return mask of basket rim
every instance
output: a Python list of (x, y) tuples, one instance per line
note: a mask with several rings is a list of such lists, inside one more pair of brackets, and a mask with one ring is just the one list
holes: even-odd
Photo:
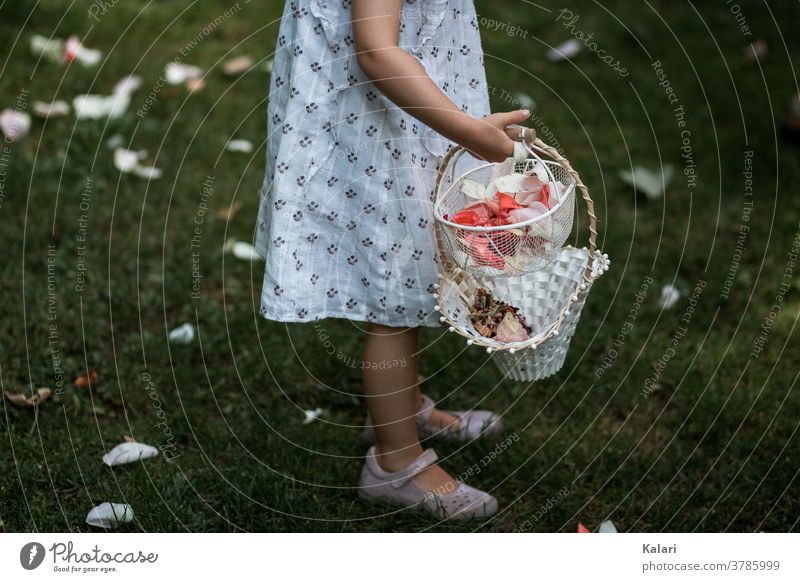
[[(457, 178), (451, 186), (441, 196), (437, 196), (434, 206), (434, 219), (450, 227), (465, 231), (486, 232), (491, 232), (511, 230), (532, 225), (547, 218), (562, 206), (570, 197), (574, 197), (575, 191), (575, 182), (573, 181), (566, 186), (566, 191), (556, 206), (548, 210), (548, 212), (523, 222), (491, 227), (461, 225), (444, 218), (441, 209), (441, 203), (448, 193), (462, 180), (470, 173), (490, 167), (494, 166), (494, 164), (488, 164), (469, 171)], [(545, 162), (556, 163), (558, 162), (545, 161)], [(480, 202), (477, 198), (475, 202)]]

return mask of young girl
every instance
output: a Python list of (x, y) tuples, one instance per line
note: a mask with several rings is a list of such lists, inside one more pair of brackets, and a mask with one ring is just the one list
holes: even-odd
[(453, 142), (464, 146), (477, 158), (499, 163), (512, 155), (520, 129), (511, 127), (529, 117), (527, 110), (490, 115), (477, 18), (471, 0), (287, 0), (281, 23), (270, 87), (267, 164), (256, 243), (266, 260), (261, 312), (268, 320), (303, 323), (327, 317), (346, 318), (367, 332), (362, 377), (369, 413), (364, 435), (376, 443), (368, 450), (358, 489), (362, 498), (431, 511), (439, 516), (459, 519), (490, 516), (497, 510), (496, 498), (458, 481), (436, 464), (435, 452), (421, 448), (420, 437), (445, 436), (466, 440), (501, 430), (499, 417), (487, 411), (445, 412), (419, 391), (419, 327), (439, 325), (432, 293), (438, 274), (432, 205), (433, 190), (439, 164)]

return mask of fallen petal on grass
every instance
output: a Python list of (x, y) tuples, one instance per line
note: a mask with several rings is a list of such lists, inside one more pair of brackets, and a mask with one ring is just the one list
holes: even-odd
[(33, 34), (30, 39), (30, 50), (33, 55), (42, 57), (47, 60), (54, 63), (59, 63), (63, 61), (64, 47), (64, 40), (57, 38), (50, 38), (37, 34)]
[(0, 129), (8, 141), (18, 141), (28, 135), (31, 125), (31, 119), (30, 115), (24, 112), (17, 111), (13, 109), (8, 108), (0, 112)]
[(69, 62), (76, 60), (86, 67), (96, 66), (102, 58), (102, 51), (95, 49), (90, 49), (84, 46), (78, 37), (74, 35), (68, 38), (64, 46), (64, 61)]
[(215, 213), (217, 217), (226, 221), (231, 221), (243, 204), (239, 201), (235, 201), (230, 205), (226, 207), (220, 209)]
[(303, 425), (307, 425), (315, 421), (322, 414), (323, 410), (321, 408), (317, 408), (312, 410), (305, 410), (304, 413), (305, 417), (303, 421)]
[(102, 457), (102, 462), (108, 466), (117, 466), (132, 463), (141, 460), (154, 457), (158, 455), (158, 449), (150, 445), (134, 442), (125, 442), (116, 446)]
[(46, 387), (39, 387), (33, 394), (29, 396), (21, 393), (17, 393), (9, 391), (4, 391), (4, 395), (9, 402), (16, 406), (26, 408), (36, 408), (50, 397), (51, 393), (51, 389)]
[(664, 165), (659, 173), (659, 170), (652, 171), (641, 166), (635, 166), (631, 169), (619, 170), (619, 177), (627, 184), (631, 186), (637, 191), (642, 193), (649, 199), (653, 200), (662, 198), (673, 175), (673, 167), (670, 165)]
[(106, 529), (111, 529), (123, 524), (133, 521), (133, 511), (130, 505), (105, 502), (89, 510), (86, 519), (86, 523), (91, 526)]
[(669, 284), (662, 287), (659, 300), (659, 304), (662, 309), (672, 309), (679, 300), (682, 294), (681, 290), (670, 284)]
[(174, 62), (166, 64), (164, 74), (166, 82), (172, 85), (178, 85), (183, 84), (192, 79), (199, 79), (203, 74), (203, 70), (196, 66)]
[(226, 149), (231, 152), (249, 153), (253, 151), (253, 144), (249, 140), (241, 139), (234, 139), (227, 142)]
[(567, 60), (577, 55), (581, 51), (582, 47), (581, 43), (575, 39), (570, 39), (554, 47), (550, 48), (546, 53), (546, 58), (551, 61), (554, 62)]
[(253, 261), (262, 260), (261, 256), (252, 244), (242, 241), (237, 241), (234, 239), (228, 239), (223, 247), (223, 251), (231, 253), (237, 258), (242, 260)]
[(42, 118), (49, 118), (62, 117), (70, 114), (71, 108), (67, 102), (63, 100), (57, 100), (49, 103), (41, 101), (34, 101), (32, 105), (32, 110), (35, 116)]
[(224, 75), (231, 77), (239, 76), (249, 71), (253, 66), (256, 60), (250, 55), (244, 55), (242, 56), (233, 58), (224, 63), (223, 70)]
[(184, 323), (184, 324), (170, 331), (168, 335), (168, 338), (171, 343), (180, 344), (189, 344), (195, 339), (195, 328), (189, 323)]

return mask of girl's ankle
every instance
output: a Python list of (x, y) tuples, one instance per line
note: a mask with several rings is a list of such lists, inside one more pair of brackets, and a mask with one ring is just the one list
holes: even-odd
[(394, 473), (403, 469), (415, 461), (423, 452), (421, 446), (413, 448), (406, 448), (401, 450), (389, 452), (383, 452), (380, 447), (376, 445), (375, 452), (376, 460), (381, 468), (390, 473)]

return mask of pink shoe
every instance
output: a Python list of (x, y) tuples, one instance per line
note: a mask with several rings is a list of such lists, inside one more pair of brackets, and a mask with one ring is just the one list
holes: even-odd
[[(442, 437), (460, 441), (469, 441), (480, 437), (502, 433), (503, 427), (502, 419), (493, 412), (486, 410), (458, 411), (444, 411), (460, 419), (458, 428), (447, 427), (443, 429), (428, 422), (435, 407), (435, 402), (423, 393), (421, 397), (422, 402), (416, 417), (418, 433), (420, 440), (435, 437)], [(362, 434), (362, 439), (371, 444), (375, 442), (374, 432), (369, 414), (367, 416)]]
[(416, 484), (413, 477), (436, 462), (438, 458), (433, 449), (427, 449), (411, 464), (397, 472), (386, 472), (379, 464), (375, 456), (375, 447), (371, 447), (367, 453), (358, 488), (360, 497), (369, 501), (427, 511), (443, 519), (463, 520), (477, 518), (486, 518), (496, 513), (498, 505), (496, 498), (487, 493), (457, 481), (457, 486), (450, 492), (426, 492)]

